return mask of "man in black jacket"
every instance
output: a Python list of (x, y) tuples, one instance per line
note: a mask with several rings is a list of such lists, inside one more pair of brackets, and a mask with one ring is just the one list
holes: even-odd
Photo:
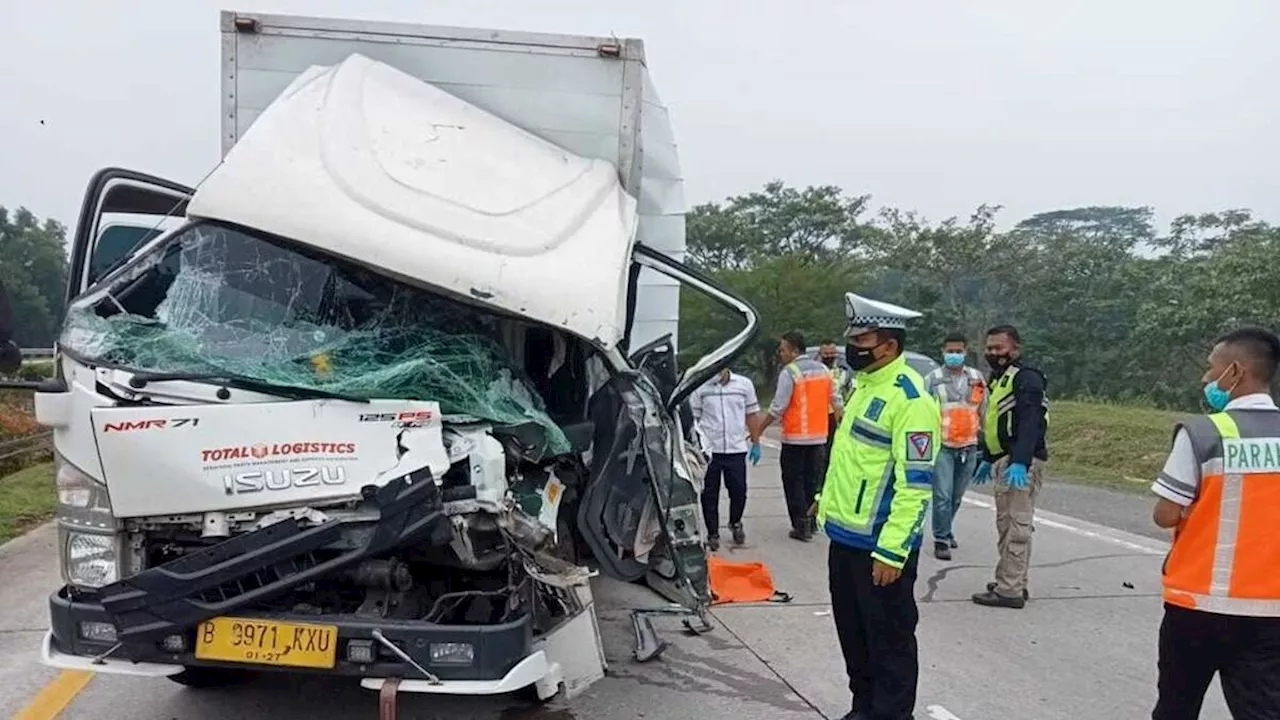
[(1021, 357), (1019, 332), (1012, 325), (1002, 325), (987, 331), (985, 360), (991, 369), (986, 415), (983, 422), (982, 443), (984, 457), (975, 474), (974, 484), (983, 484), (994, 476), (997, 519), (999, 560), (995, 570), (995, 582), (989, 583), (985, 592), (975, 594), (972, 599), (980, 605), (1021, 609), (1028, 599), (1027, 582), (1031, 551), (1035, 501), (1042, 483), (1043, 464), (1048, 458), (1046, 443), (1047, 416), (1046, 381), (1042, 372), (1026, 364)]

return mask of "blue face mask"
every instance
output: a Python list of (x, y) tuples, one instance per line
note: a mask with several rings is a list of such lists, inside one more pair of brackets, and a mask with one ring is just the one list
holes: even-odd
[(965, 353), (944, 353), (944, 363), (949, 367), (953, 368), (962, 366), (965, 361)]
[(1235, 386), (1234, 383), (1231, 389), (1223, 389), (1220, 385), (1221, 379), (1230, 371), (1230, 367), (1216, 380), (1212, 381), (1205, 386), (1203, 391), (1206, 402), (1211, 409), (1216, 412), (1223, 411), (1231, 399), (1231, 393)]

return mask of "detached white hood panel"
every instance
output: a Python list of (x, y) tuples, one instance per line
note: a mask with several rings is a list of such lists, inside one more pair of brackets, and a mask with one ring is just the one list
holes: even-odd
[(498, 310), (514, 313), (613, 346), (624, 333), (627, 275), (637, 223), (636, 201), (624, 191), (612, 163), (575, 156), (431, 85), (355, 53), (334, 67), (313, 67), (302, 75), (261, 115), (198, 190), (189, 206), (188, 215), (231, 222), (264, 231), (373, 267), (409, 282), (452, 293)]

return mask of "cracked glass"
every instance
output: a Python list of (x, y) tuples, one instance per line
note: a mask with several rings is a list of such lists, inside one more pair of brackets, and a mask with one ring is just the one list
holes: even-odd
[(204, 221), (189, 226), (124, 267), (70, 306), (60, 346), (88, 363), (137, 371), (230, 376), (290, 387), (309, 388), (361, 398), (432, 400), (440, 403), (444, 414), (468, 416), (501, 425), (536, 424), (545, 428), (550, 452), (566, 452), (570, 446), (561, 429), (551, 420), (539, 395), (499, 342), (502, 321), (495, 316), (336, 258), (275, 238)]

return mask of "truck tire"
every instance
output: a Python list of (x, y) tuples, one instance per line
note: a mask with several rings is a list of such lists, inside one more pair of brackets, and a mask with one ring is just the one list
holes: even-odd
[(186, 667), (183, 671), (174, 675), (168, 676), (169, 680), (184, 686), (196, 689), (209, 689), (233, 686), (244, 682), (250, 678), (252, 674), (246, 671), (233, 669), (213, 667)]

